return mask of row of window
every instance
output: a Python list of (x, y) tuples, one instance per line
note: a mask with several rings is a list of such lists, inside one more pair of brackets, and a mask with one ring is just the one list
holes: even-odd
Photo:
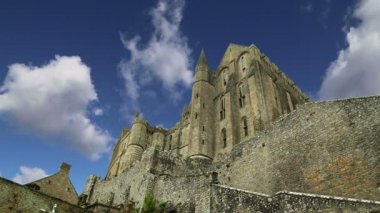
[[(247, 118), (245, 117), (243, 117), (242, 121), (242, 125), (244, 137), (248, 136), (249, 132), (248, 134), (248, 125)], [(225, 128), (223, 128), (221, 132), (221, 138), (223, 146), (223, 148), (226, 148), (227, 144), (227, 133)]]
[[(239, 88), (239, 104), (240, 108), (243, 108), (246, 104), (245, 88), (244, 84), (241, 84)], [(225, 98), (221, 98), (220, 111), (220, 120), (223, 120), (226, 116)]]
[[(227, 146), (227, 133), (225, 128), (223, 128), (221, 132), (221, 136), (223, 147), (224, 148), (228, 147)], [(245, 118), (244, 116), (242, 120), (242, 124), (243, 132), (245, 137), (248, 136), (248, 124), (246, 116)], [(172, 134), (171, 136), (170, 134), (169, 139), (169, 151), (171, 148)], [(205, 131), (205, 127), (203, 125), (202, 129), (203, 133)], [(204, 139), (202, 139), (202, 144), (204, 144)]]

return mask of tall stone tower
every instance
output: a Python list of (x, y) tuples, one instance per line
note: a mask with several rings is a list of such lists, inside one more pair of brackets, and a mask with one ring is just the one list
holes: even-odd
[(195, 69), (195, 80), (193, 84), (192, 91), (191, 107), (190, 130), (191, 137), (189, 143), (188, 156), (191, 158), (196, 158), (196, 157), (213, 159), (213, 132), (214, 128), (213, 121), (213, 96), (215, 88), (211, 83), (211, 74), (204, 51), (202, 50)]
[(133, 124), (131, 129), (130, 138), (127, 144), (125, 144), (126, 147), (125, 158), (122, 159), (120, 165), (120, 170), (123, 170), (130, 167), (135, 161), (139, 161), (145, 149), (146, 143), (147, 123), (139, 117), (139, 113), (137, 113)]

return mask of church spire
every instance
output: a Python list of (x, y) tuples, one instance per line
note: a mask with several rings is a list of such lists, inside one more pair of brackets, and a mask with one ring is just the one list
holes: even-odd
[(196, 67), (196, 71), (208, 71), (209, 69), (209, 68), (206, 57), (205, 53), (202, 47), (201, 53), (197, 62)]

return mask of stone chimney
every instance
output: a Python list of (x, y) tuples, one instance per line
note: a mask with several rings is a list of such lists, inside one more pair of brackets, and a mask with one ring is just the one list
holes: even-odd
[(60, 167), (60, 171), (58, 171), (68, 175), (71, 167), (72, 166), (64, 162), (62, 162)]

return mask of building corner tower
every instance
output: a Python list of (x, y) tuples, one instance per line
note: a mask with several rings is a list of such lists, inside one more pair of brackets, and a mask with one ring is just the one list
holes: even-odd
[(132, 127), (129, 140), (127, 146), (125, 156), (123, 159), (120, 170), (122, 171), (129, 168), (133, 165), (134, 162), (142, 160), (141, 159), (141, 158), (146, 146), (147, 130), (147, 122), (144, 120), (140, 118), (139, 113), (136, 113), (136, 114)]
[(211, 71), (208, 65), (206, 57), (204, 51), (202, 50), (195, 69), (195, 78), (192, 89), (191, 107), (190, 124), (190, 136), (191, 134), (188, 152), (188, 156), (191, 158), (204, 158), (212, 160), (213, 158), (213, 145), (214, 141), (213, 132), (214, 127), (213, 122), (213, 103), (214, 87), (211, 83)]

